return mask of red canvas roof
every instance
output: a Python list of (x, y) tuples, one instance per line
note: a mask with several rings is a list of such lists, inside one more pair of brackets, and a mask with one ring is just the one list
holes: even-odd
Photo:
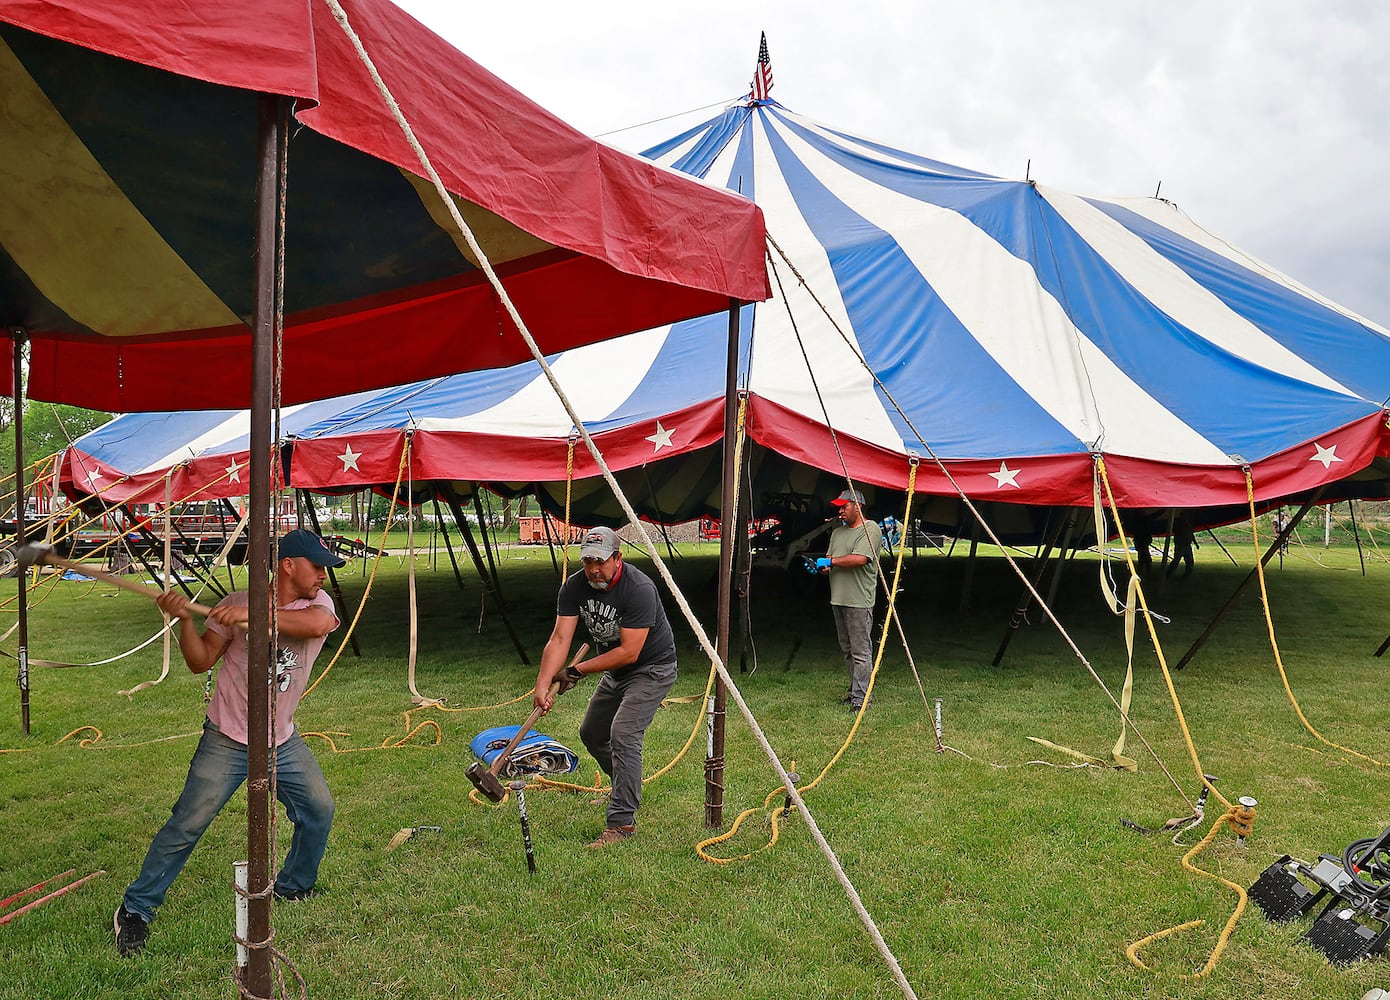
[[(460, 253), (451, 222), (348, 39), (325, 3), (272, 0), (191, 3), (172, 0), (19, 2), (0, 10), (0, 136), (4, 198), (0, 205), (0, 324), (23, 327), (32, 341), (30, 396), (117, 411), (248, 405), (247, 323), (252, 296), (254, 137), (259, 91), (288, 95), (297, 100), (288, 161), (283, 400), (295, 402), (445, 373), (512, 363), (530, 356), (480, 270)], [(767, 297), (761, 214), (753, 203), (609, 148), (577, 132), (518, 93), (385, 0), (345, 0), (348, 19), (544, 350), (553, 351)]]

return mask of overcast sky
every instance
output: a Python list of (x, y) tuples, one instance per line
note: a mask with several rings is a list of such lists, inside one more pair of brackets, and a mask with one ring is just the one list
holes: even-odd
[[(708, 117), (748, 90), (761, 30), (767, 34), (777, 100), (794, 111), (917, 153), (1002, 176), (1032, 178), (1077, 194), (1114, 197), (1162, 194), (1206, 229), (1383, 326), (1390, 326), (1390, 2), (1379, 0), (1171, 0), (1161, 5), (1120, 0), (977, 0), (968, 4), (921, 0), (875, 0), (677, 4), (615, 0), (587, 3), (534, 0), (486, 5), (458, 0), (397, 0), (401, 6), (535, 101), (583, 131), (635, 151)], [(679, 117), (642, 129), (612, 133), (673, 114)]]

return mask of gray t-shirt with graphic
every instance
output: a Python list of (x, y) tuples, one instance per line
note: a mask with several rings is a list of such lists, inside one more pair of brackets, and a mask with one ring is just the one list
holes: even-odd
[(598, 591), (589, 586), (582, 570), (569, 577), (561, 587), (557, 599), (557, 614), (562, 617), (579, 616), (599, 655), (621, 644), (621, 628), (648, 628), (648, 633), (637, 660), (624, 669), (676, 662), (674, 636), (654, 582), (645, 574), (624, 561), (620, 575), (607, 591)]

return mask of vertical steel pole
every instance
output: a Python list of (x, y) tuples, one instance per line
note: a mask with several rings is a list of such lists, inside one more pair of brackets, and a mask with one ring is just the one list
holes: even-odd
[[(738, 524), (736, 486), (737, 386), (740, 334), (740, 302), (731, 298), (729, 312), (723, 445), (720, 554), (718, 583), (716, 652), (727, 667), (729, 660), (729, 635), (733, 586), (734, 533)], [(721, 827), (724, 801), (724, 734), (726, 714), (727, 690), (722, 677), (715, 677), (710, 748), (705, 765), (706, 781), (705, 822), (707, 827)]]
[[(23, 407), (22, 357), (25, 335), (23, 329), (15, 328), (11, 331), (13, 346), (13, 423), (15, 447), (15, 489), (16, 513), (15, 546), (17, 550), (24, 546), (26, 538), (24, 458), (22, 413)], [(28, 642), (27, 597), (28, 567), (21, 565), (17, 567), (18, 661), (17, 683), (20, 691), (21, 723), (23, 735), (30, 735), (30, 694), (27, 650)]]
[(244, 986), (253, 996), (268, 997), (272, 986), (271, 954), (269, 950), (271, 901), (269, 893), (271, 864), (269, 755), (274, 736), (270, 731), (269, 696), (274, 681), (271, 618), (271, 534), (272, 393), (275, 357), (278, 258), (281, 241), (279, 203), (281, 148), (286, 141), (282, 118), (286, 111), (285, 98), (266, 94), (260, 97), (258, 132), (258, 172), (256, 198), (255, 295), (251, 343), (252, 374), (250, 428), (248, 583), (248, 868), (249, 912), (248, 941), (252, 943)]

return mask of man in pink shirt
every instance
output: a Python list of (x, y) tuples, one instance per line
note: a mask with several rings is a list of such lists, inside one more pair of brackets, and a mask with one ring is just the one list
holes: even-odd
[[(118, 954), (130, 957), (144, 948), (153, 916), (205, 830), (247, 777), (247, 592), (229, 593), (208, 615), (201, 634), (187, 599), (179, 592), (164, 593), (156, 600), (162, 611), (179, 620), (178, 640), (183, 657), (192, 673), (205, 673), (222, 660), (200, 742), (194, 754), (182, 794), (173, 807), (171, 816), (153, 840), (137, 878), (127, 889), (113, 920)], [(318, 762), (294, 727), (293, 716), (326, 637), (340, 624), (330, 596), (322, 588), (327, 568), (345, 564), (316, 534), (297, 528), (280, 538), (275, 585), (277, 640), (273, 707), (276, 791), (294, 828), (289, 852), (273, 886), (277, 898), (294, 901), (312, 895), (333, 819), (334, 803)]]

